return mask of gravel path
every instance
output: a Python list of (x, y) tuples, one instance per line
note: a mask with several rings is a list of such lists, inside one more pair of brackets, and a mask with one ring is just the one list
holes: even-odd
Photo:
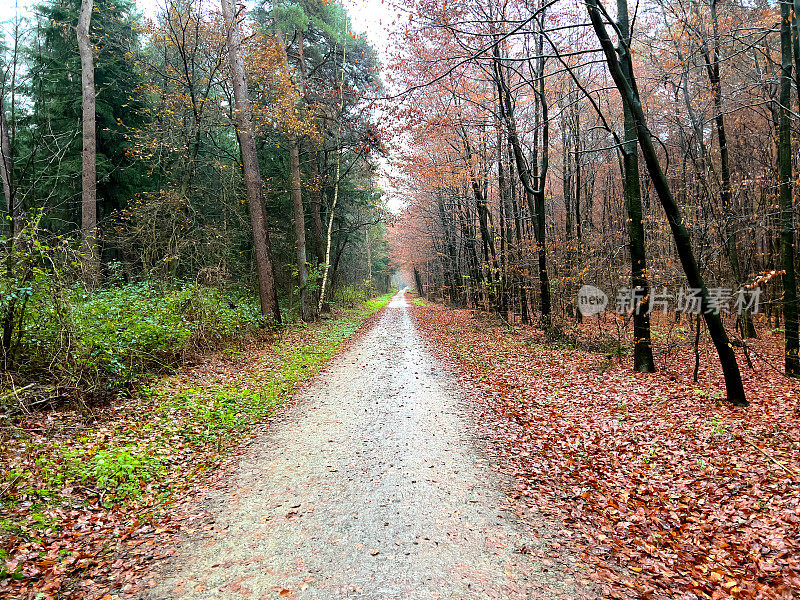
[(413, 327), (402, 291), (394, 298), (375, 326), (332, 362), (302, 394), (285, 418), (252, 445), (222, 489), (210, 490), (207, 497), (208, 525), (183, 540), (172, 559), (156, 577), (157, 585), (140, 597), (144, 600), (232, 598), (365, 599), (427, 599), (544, 598), (575, 597), (556, 572), (538, 564), (528, 552), (541, 544), (510, 514), (501, 510), (501, 482), (473, 441), (468, 399), (429, 351)]

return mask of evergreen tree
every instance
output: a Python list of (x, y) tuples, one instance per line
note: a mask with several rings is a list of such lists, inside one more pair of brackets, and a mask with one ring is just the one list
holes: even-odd
[[(42, 225), (59, 233), (72, 233), (78, 228), (80, 220), (81, 124), (81, 89), (80, 62), (75, 31), (81, 0), (49, 0), (37, 6), (26, 56), (30, 75), (27, 94), (30, 100), (29, 113), (20, 119), (20, 125), (30, 132), (20, 143), (18, 164), (29, 162), (34, 167), (27, 170), (21, 183), (27, 208), (45, 208), (45, 219)], [(101, 227), (112, 212), (126, 206), (140, 185), (142, 168), (132, 160), (126, 132), (142, 123), (142, 99), (138, 91), (140, 80), (133, 60), (138, 44), (136, 29), (139, 18), (133, 0), (97, 0), (91, 22), (90, 37), (95, 50), (95, 63), (97, 138), (97, 187), (98, 217)]]

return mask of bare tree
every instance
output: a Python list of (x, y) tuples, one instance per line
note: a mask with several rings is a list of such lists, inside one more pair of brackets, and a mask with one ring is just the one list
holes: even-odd
[[(690, 286), (698, 290), (701, 298), (701, 309), (711, 337), (718, 354), (726, 385), (727, 400), (737, 406), (747, 406), (747, 402), (737, 361), (719, 313), (711, 309), (709, 294), (692, 249), (690, 236), (683, 222), (680, 209), (672, 194), (667, 178), (661, 166), (650, 131), (647, 127), (633, 72), (630, 50), (625, 43), (624, 36), (620, 36), (620, 47), (625, 50), (619, 58), (606, 28), (606, 20), (610, 20), (604, 7), (599, 0), (587, 0), (588, 13), (604, 54), (609, 71), (624, 102), (629, 108), (635, 120), (638, 139), (653, 187), (661, 203), (669, 223), (684, 272)], [(624, 5), (627, 10), (626, 0), (618, 0), (618, 6)], [(626, 63), (624, 70), (620, 62)]]

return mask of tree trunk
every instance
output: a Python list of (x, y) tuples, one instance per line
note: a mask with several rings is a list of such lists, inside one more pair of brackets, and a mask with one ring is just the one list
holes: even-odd
[[(547, 106), (543, 99), (543, 77), (536, 92), (537, 101), (542, 107), (544, 115), (542, 121), (543, 153), (542, 165), (538, 165), (536, 157), (532, 166), (535, 174), (531, 174), (518, 136), (511, 93), (503, 74), (498, 44), (494, 45), (494, 67), (496, 79), (502, 101), (501, 117), (506, 125), (509, 145), (513, 151), (514, 161), (519, 179), (525, 191), (529, 209), (534, 220), (533, 226), (537, 249), (540, 281), (542, 324), (546, 329), (550, 324), (550, 311), (551, 307), (549, 279), (546, 264), (545, 244), (546, 224), (544, 209), (544, 190), (535, 187), (545, 183), (547, 171), (547, 150), (549, 127), (547, 120)], [(536, 72), (543, 74), (544, 58), (539, 56)], [(534, 147), (534, 153), (538, 148)]]
[(677, 251), (690, 286), (698, 290), (701, 298), (701, 307), (709, 332), (718, 354), (725, 381), (728, 401), (737, 406), (747, 406), (747, 402), (737, 361), (720, 316), (709, 310), (709, 294), (695, 259), (689, 234), (682, 221), (679, 207), (672, 194), (666, 177), (661, 167), (649, 130), (646, 125), (631, 65), (629, 52), (625, 53), (624, 59), (629, 65), (630, 80), (626, 78), (617, 58), (613, 44), (607, 33), (598, 0), (587, 0), (588, 13), (594, 29), (602, 47), (611, 76), (625, 103), (629, 106), (635, 119), (639, 141), (651, 180), (667, 217), (676, 245)]
[[(308, 151), (310, 158), (310, 165), (312, 182), (311, 205), (313, 241), (312, 248), (317, 266), (322, 264), (325, 259), (324, 238), (321, 213), (322, 213), (323, 182), (320, 174), (319, 163), (320, 152), (309, 143)], [(308, 72), (304, 52), (304, 35), (302, 30), (298, 30), (298, 59), (301, 76), (301, 96), (308, 106), (312, 103), (308, 95)]]
[(495, 281), (496, 276), (499, 272), (499, 268), (494, 241), (489, 228), (490, 215), (485, 196), (472, 168), (472, 150), (466, 131), (462, 126), (462, 135), (467, 156), (467, 164), (471, 186), (475, 200), (485, 264), (489, 267), (486, 275), (487, 287), (487, 309), (491, 311), (497, 310), (497, 294), (498, 290)]
[(443, 234), (443, 242), (445, 247), (445, 251), (442, 255), (443, 275), (443, 286), (442, 295), (447, 297), (450, 302), (459, 306), (463, 306), (463, 298), (462, 287), (458, 273), (458, 258), (454, 238), (456, 233), (452, 231), (452, 221), (449, 217), (449, 213), (445, 208), (441, 192), (436, 192), (436, 198), (437, 208)]
[(793, 0), (792, 20), (793, 24), (793, 42), (795, 71), (795, 79), (796, 89), (798, 96), (798, 100), (800, 100), (800, 0)]
[[(576, 125), (576, 132), (575, 157), (574, 161), (575, 167), (575, 189), (574, 212), (574, 217), (576, 236), (574, 259), (575, 264), (580, 264), (582, 245), (582, 231), (581, 212), (580, 208), (581, 204), (581, 187), (582, 183), (581, 176), (581, 161), (580, 138), (580, 123), (579, 116)], [(583, 318), (580, 311), (576, 311), (575, 315), (577, 323), (582, 323)]]
[(308, 279), (306, 250), (305, 219), (302, 197), (299, 144), (296, 136), (292, 135), (289, 138), (289, 148), (292, 185), (293, 216), (296, 242), (296, 256), (300, 297), (301, 317), (306, 322), (312, 316), (309, 314), (307, 282)]
[(242, 158), (253, 237), (255, 257), (258, 274), (259, 290), (262, 315), (272, 318), (276, 324), (282, 322), (277, 297), (268, 228), (266, 221), (259, 166), (248, 91), (242, 54), (242, 41), (235, 14), (233, 0), (221, 0), (222, 9), (227, 31), (227, 41), (233, 84), (237, 132)]
[[(302, 191), (299, 150), (299, 141), (295, 134), (289, 133), (288, 140), (291, 176), (291, 192), (293, 204), (293, 216), (296, 244), (296, 258), (298, 277), (298, 286), (300, 295), (301, 319), (307, 321), (311, 318), (308, 302), (307, 279), (308, 279), (307, 268), (305, 224), (305, 220), (302, 196)], [(290, 73), (289, 63), (282, 31), (277, 27), (276, 32), (277, 42), (281, 55), (284, 68), (287, 74)]]
[[(543, 49), (544, 35), (540, 34), (537, 39), (537, 53), (535, 73), (537, 80), (534, 84), (537, 105), (541, 108), (541, 121), (534, 134), (533, 179), (536, 183), (536, 188), (532, 194), (533, 204), (530, 208), (535, 220), (534, 229), (537, 246), (541, 303), (541, 320), (542, 326), (546, 331), (551, 325), (551, 297), (549, 277), (549, 272), (547, 266), (546, 221), (545, 187), (549, 166), (549, 112), (545, 89), (544, 71), (545, 67), (545, 58)], [(539, 148), (536, 139), (541, 130), (541, 161), (538, 157)], [(535, 119), (540, 119), (538, 109), (535, 113)]]
[(416, 290), (419, 297), (424, 298), (425, 296), (425, 291), (423, 286), (422, 281), (417, 268), (415, 266), (413, 269), (413, 273), (415, 281)]
[[(623, 103), (624, 113), (624, 134), (625, 142), (622, 150), (624, 175), (624, 195), (628, 221), (629, 244), (632, 274), (631, 282), (635, 300), (633, 318), (633, 332), (634, 340), (633, 357), (634, 371), (650, 373), (655, 371), (651, 342), (649, 307), (645, 305), (651, 292), (646, 274), (645, 234), (643, 224), (643, 217), (638, 154), (636, 124), (635, 119), (627, 103)], [(617, 52), (623, 58), (631, 41), (629, 17), (626, 0), (618, 0), (618, 26), (622, 39)], [(631, 80), (632, 74), (629, 70), (630, 61), (621, 60), (620, 65), (627, 80)]]
[(372, 260), (371, 243), (370, 226), (368, 223), (365, 227), (365, 246), (366, 276), (367, 274), (366, 283), (368, 288), (372, 286)]
[(314, 242), (313, 248), (315, 255), (317, 265), (323, 264), (325, 260), (325, 234), (323, 233), (322, 214), (323, 183), (319, 168), (319, 152), (315, 150), (311, 150), (311, 174), (314, 184), (314, 191), (311, 199), (312, 227)]
[(524, 263), (523, 238), (523, 225), (521, 212), (517, 200), (516, 187), (513, 176), (513, 157), (511, 149), (509, 145), (508, 150), (509, 196), (511, 204), (511, 211), (514, 216), (514, 232), (517, 248), (515, 270), (515, 278), (518, 291), (520, 307), (520, 319), (523, 324), (530, 324), (530, 319), (528, 309), (528, 304), (525, 278), (523, 273)]
[[(483, 286), (483, 275), (475, 246), (476, 246), (476, 238), (472, 221), (472, 215), (468, 205), (461, 203), (459, 194), (456, 197), (456, 214), (458, 215), (459, 225), (465, 249), (466, 260), (469, 273), (469, 278), (465, 296), (466, 301), (465, 306), (469, 306), (470, 295), (472, 297), (473, 306), (477, 307), (484, 304), (478, 295)], [(460, 271), (457, 268), (454, 273), (456, 277)]]
[(99, 255), (97, 235), (96, 160), (96, 96), (94, 78), (93, 50), (89, 35), (91, 18), (93, 9), (93, 0), (82, 0), (76, 32), (81, 64), (82, 108), (82, 183), (81, 206), (81, 248), (84, 281), (90, 288), (99, 284)]
[[(329, 210), (329, 217), (324, 260), (323, 277), (320, 289), (320, 293), (317, 310), (320, 314), (326, 307), (325, 294), (330, 266), (330, 258), (334, 217), (336, 206), (338, 199), (341, 170), (341, 153), (342, 115), (344, 104), (343, 90), (346, 56), (346, 36), (345, 34), (342, 51), (342, 65), (341, 69), (338, 89), (339, 101), (339, 110), (337, 128), (337, 145), (336, 164), (333, 201)], [(331, 289), (334, 289), (332, 280)], [(339, 258), (337, 256), (337, 267)], [(334, 268), (334, 275), (336, 271)]]
[[(722, 87), (720, 73), (719, 42), (719, 30), (717, 10), (717, 0), (710, 0), (710, 6), (714, 38), (714, 44), (713, 51), (706, 46), (703, 50), (708, 78), (712, 88), (715, 114), (715, 123), (720, 153), (720, 167), (721, 185), (720, 196), (723, 214), (726, 252), (729, 259), (737, 287), (743, 284), (743, 276), (739, 254), (735, 219), (737, 212), (732, 205), (732, 188), (730, 172), (726, 127), (722, 103)], [(741, 316), (741, 328), (743, 337), (751, 338), (756, 337), (756, 333), (750, 312), (745, 310)]]
[(791, 3), (787, 0), (782, 0), (780, 4), (781, 10), (781, 67), (779, 123), (778, 160), (780, 182), (779, 199), (781, 215), (780, 245), (783, 274), (782, 281), (784, 290), (783, 297), (783, 305), (785, 340), (785, 375), (795, 377), (800, 376), (800, 341), (798, 337), (798, 303), (794, 259), (794, 228), (792, 186), (792, 156), (789, 108), (791, 100), (792, 64)]
[(16, 204), (14, 189), (12, 182), (13, 158), (11, 152), (11, 146), (7, 120), (5, 114), (5, 109), (3, 98), (0, 97), (0, 176), (2, 179), (3, 190), (7, 211), (7, 215), (10, 220), (10, 234), (13, 241), (18, 235), (22, 225), (18, 207)]
[(498, 189), (498, 204), (500, 219), (500, 235), (501, 245), (500, 256), (501, 270), (500, 274), (501, 290), (501, 310), (504, 317), (507, 321), (513, 321), (513, 297), (516, 281), (512, 274), (514, 266), (512, 249), (514, 245), (513, 232), (513, 224), (515, 217), (512, 210), (509, 189), (509, 183), (506, 178), (506, 168), (504, 158), (504, 150), (501, 123), (497, 121), (495, 122), (497, 145), (496, 143), (497, 157)]

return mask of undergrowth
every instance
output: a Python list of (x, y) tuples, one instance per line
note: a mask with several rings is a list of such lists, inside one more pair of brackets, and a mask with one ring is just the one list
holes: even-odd
[(227, 349), (216, 354), (214, 379), (199, 374), (168, 377), (145, 389), (134, 399), (120, 400), (93, 413), (90, 419), (78, 411), (54, 411), (46, 415), (21, 417), (0, 427), (0, 446), (6, 446), (0, 461), (0, 505), (16, 518), (7, 517), (1, 530), (29, 531), (25, 537), (32, 537), (37, 524), (29, 522), (33, 507), (62, 502), (99, 503), (107, 508), (141, 504), (159, 504), (177, 488), (186, 485), (194, 474), (207, 468), (254, 431), (254, 425), (264, 420), (302, 383), (315, 374), (366, 319), (386, 305), (392, 294), (386, 294), (351, 309), (335, 312), (334, 318), (310, 325), (297, 324), (283, 330), (270, 344), (247, 351)]
[(185, 283), (168, 287), (148, 282), (109, 286), (92, 292), (78, 286), (62, 290), (54, 281), (44, 279), (32, 290), (19, 330), (19, 343), (15, 350), (10, 371), (23, 381), (53, 383), (86, 397), (110, 397), (129, 392), (132, 386), (146, 374), (164, 372), (178, 365), (188, 353), (209, 348), (226, 339), (255, 331), (264, 324), (256, 299), (236, 288), (224, 289)]

